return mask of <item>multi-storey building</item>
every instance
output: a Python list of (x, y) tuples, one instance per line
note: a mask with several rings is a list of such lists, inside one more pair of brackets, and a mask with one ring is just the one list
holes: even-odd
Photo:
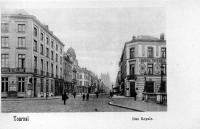
[(62, 93), (63, 73), (63, 50), (64, 44), (49, 30), (47, 25), (42, 24), (35, 16), (30, 15), (25, 12), (20, 10), (19, 12), (8, 14), (5, 13), (1, 15), (1, 75), (2, 87), (1, 89), (2, 97), (14, 96), (19, 97), (39, 97), (49, 95), (57, 95)]
[(78, 93), (88, 93), (88, 90), (91, 85), (91, 76), (89, 71), (85, 68), (80, 68), (78, 71), (78, 75), (77, 80), (78, 78), (77, 85), (77, 90), (76, 88), (77, 92)]
[[(141, 98), (143, 97), (143, 93), (146, 92), (151, 93), (166, 92), (166, 42), (164, 38), (164, 34), (163, 34), (158, 38), (157, 38), (149, 36), (136, 36), (138, 37), (133, 36), (133, 39), (130, 41), (125, 43), (124, 48), (122, 52), (121, 58), (119, 63), (120, 71), (119, 75), (121, 76), (120, 79), (121, 83), (120, 84), (120, 92), (126, 96), (134, 96), (134, 92), (136, 91), (138, 95), (137, 96)], [(165, 88), (161, 88), (161, 84), (162, 82), (162, 86)]]

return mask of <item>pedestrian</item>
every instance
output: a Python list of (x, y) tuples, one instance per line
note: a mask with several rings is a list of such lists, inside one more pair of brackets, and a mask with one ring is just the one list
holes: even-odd
[(96, 96), (98, 99), (98, 92), (96, 92)]
[(83, 102), (85, 99), (85, 94), (83, 94), (82, 99), (83, 97)]
[(73, 93), (74, 99), (76, 96), (76, 92)]
[(64, 93), (62, 95), (62, 100), (64, 101), (64, 105), (66, 105), (66, 99), (68, 99), (68, 97), (66, 93), (66, 91), (64, 91)]
[(88, 102), (89, 99), (89, 94), (88, 92), (86, 98)]

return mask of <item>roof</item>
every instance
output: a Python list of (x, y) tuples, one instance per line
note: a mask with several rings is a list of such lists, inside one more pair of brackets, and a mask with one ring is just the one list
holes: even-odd
[(53, 37), (57, 40), (58, 40), (59, 43), (64, 46), (64, 43), (54, 34), (53, 33), (50, 29), (49, 31), (48, 25), (46, 25), (42, 23), (33, 15), (28, 14), (25, 10), (21, 9), (19, 10), (6, 10), (2, 11), (2, 16), (6, 16), (15, 17), (13, 18), (18, 17), (25, 18), (29, 18), (33, 20), (37, 23), (46, 31)]
[(131, 41), (125, 42), (127, 43), (131, 43), (140, 41), (145, 42), (165, 42), (165, 40), (155, 37), (147, 35), (138, 35), (137, 37), (133, 36)]

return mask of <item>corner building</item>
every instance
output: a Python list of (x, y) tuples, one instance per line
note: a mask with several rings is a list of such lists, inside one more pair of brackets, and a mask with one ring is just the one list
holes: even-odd
[[(146, 92), (151, 93), (149, 94), (154, 94), (158, 93), (161, 86), (161, 78), (166, 91), (166, 42), (164, 38), (164, 34), (162, 34), (159, 39), (151, 36), (136, 36), (138, 37), (133, 36), (133, 39), (130, 41), (125, 43), (124, 47), (119, 64), (120, 69), (119, 73), (120, 77), (120, 89), (119, 87), (121, 94), (122, 94), (126, 96), (134, 96), (134, 93), (136, 90), (138, 98), (142, 99), (143, 97), (143, 93)], [(161, 66), (163, 69), (163, 75), (161, 75)]]
[(23, 11), (21, 11), (11, 14), (1, 14), (1, 21), (1, 82), (2, 80), (1, 95), (3, 97), (44, 97), (58, 95), (62, 93), (63, 77), (63, 50), (64, 44), (49, 30), (47, 25), (42, 24), (35, 16), (30, 15)]

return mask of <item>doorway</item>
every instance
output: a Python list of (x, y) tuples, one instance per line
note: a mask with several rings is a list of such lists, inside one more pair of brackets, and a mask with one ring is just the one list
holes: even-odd
[(130, 96), (133, 97), (134, 97), (135, 89), (135, 82), (130, 82)]
[(37, 78), (34, 78), (34, 97), (38, 96), (36, 94), (36, 88)]

